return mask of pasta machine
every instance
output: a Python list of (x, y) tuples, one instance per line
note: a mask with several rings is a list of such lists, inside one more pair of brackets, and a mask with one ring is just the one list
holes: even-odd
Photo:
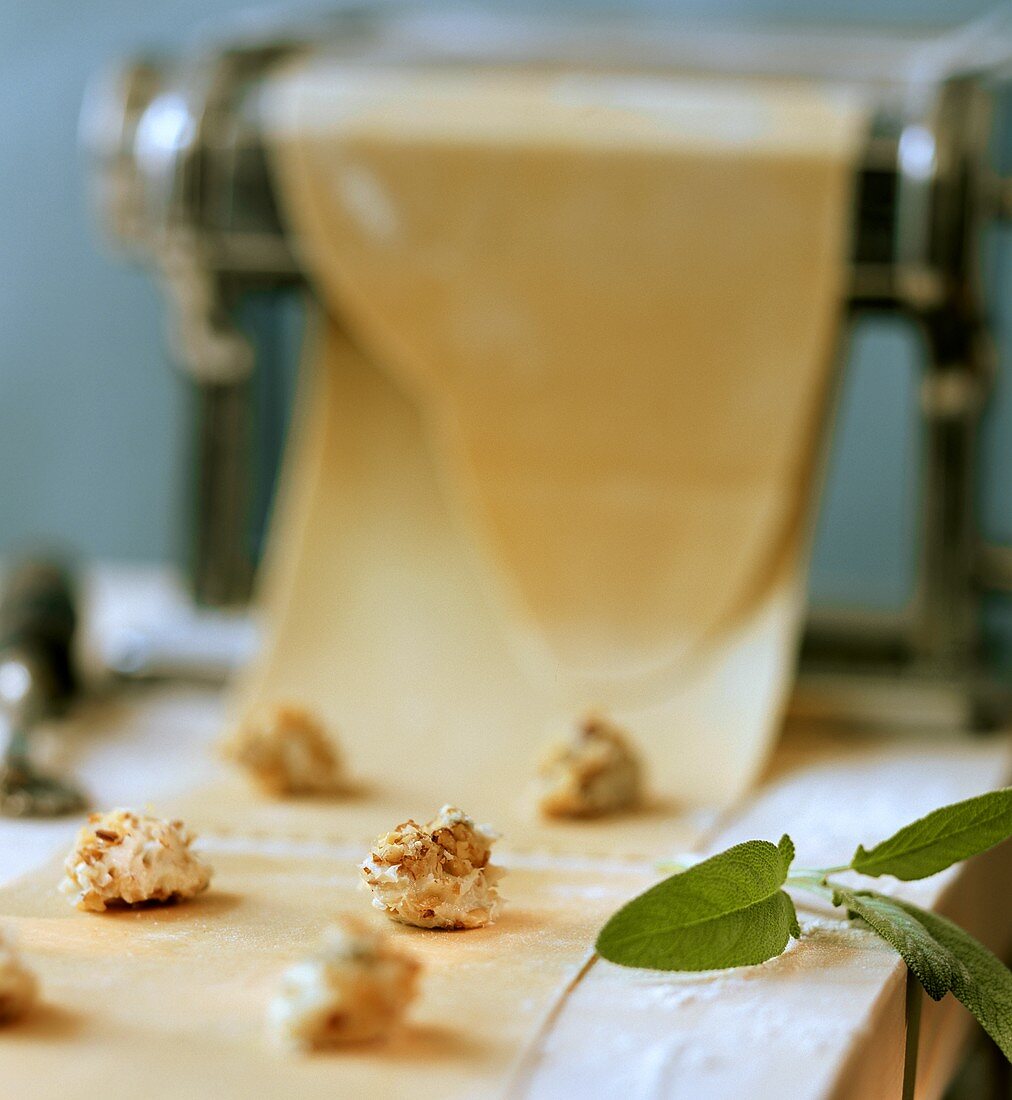
[(176, 61), (142, 57), (112, 72), (90, 98), (83, 121), (98, 204), (109, 235), (158, 271), (172, 314), (171, 333), (177, 356), (192, 378), (196, 397), (190, 576), (197, 601), (223, 606), (246, 600), (253, 574), (251, 472), (266, 461), (253, 431), (254, 377), (277, 368), (258, 359), (236, 313), (250, 292), (304, 283), (300, 252), (281, 215), (265, 143), (264, 92), (275, 69), (310, 50), (381, 61), (624, 64), (647, 70), (775, 72), (865, 84), (876, 106), (855, 181), (847, 317), (879, 312), (902, 316), (918, 327), (927, 351), (920, 388), (923, 440), (917, 582), (910, 604), (895, 614), (810, 615), (802, 656), (801, 698), (839, 718), (888, 713), (984, 726), (997, 722), (1008, 704), (1008, 690), (982, 639), (982, 607), (989, 590), (1012, 591), (1012, 549), (984, 543), (975, 510), (978, 426), (995, 370), (979, 257), (981, 236), (989, 221), (1012, 216), (1012, 184), (992, 171), (989, 154), (996, 97), (1010, 77), (1008, 25), (934, 43), (887, 35), (857, 38), (851, 32), (748, 32), (725, 27), (685, 28), (652, 16), (633, 19), (524, 17), (486, 11), (371, 6), (298, 27), (249, 32)]

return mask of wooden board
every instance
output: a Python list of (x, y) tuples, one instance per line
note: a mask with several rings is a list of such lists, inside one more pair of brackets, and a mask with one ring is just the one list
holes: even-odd
[[(423, 1075), (433, 1095), (602, 1096), (724, 1097), (750, 1090), (787, 1097), (898, 1096), (904, 1032), (904, 969), (873, 936), (803, 907), (804, 939), (771, 964), (720, 975), (654, 975), (586, 962), (595, 931), (609, 912), (656, 877), (651, 855), (607, 861), (503, 842), (504, 892), (511, 903), (500, 925), (478, 933), (450, 935), (393, 929), (426, 962), (426, 981), (410, 1027), (392, 1047), (300, 1060), (274, 1052), (263, 1042), (263, 1013), (276, 976), (333, 915), (349, 908), (369, 915), (368, 898), (354, 887), (364, 806), (296, 806), (286, 828), (285, 804), (268, 803), (252, 838), (256, 804), (250, 799), (236, 829), (206, 834), (201, 842), (217, 873), (212, 892), (193, 905), (101, 917), (78, 913), (54, 892), (58, 871), (52, 864), (0, 892), (0, 921), (17, 925), (28, 960), (42, 975), (47, 1002), (36, 1018), (0, 1033), (0, 1074), (5, 1094), (28, 1100), (120, 1089), (153, 1097), (214, 1094), (220, 1097), (403, 1094)], [(839, 862), (860, 842), (873, 842), (929, 808), (998, 785), (1010, 772), (1007, 740), (934, 742), (835, 736), (810, 730), (786, 740), (762, 789), (711, 833), (704, 846), (712, 850), (748, 836), (794, 835), (802, 862)], [(84, 715), (72, 739), (97, 793), (142, 805), (157, 792), (156, 771), (170, 788), (212, 773), (205, 744), (215, 733), (220, 703), (208, 692), (163, 689)], [(1012, 947), (1001, 918), (1008, 910), (1012, 852), (1007, 846), (963, 869), (903, 888), (907, 896), (950, 913), (1001, 951)], [(924, 1014), (921, 1065), (923, 1098), (940, 1096), (971, 1021), (951, 997)], [(675, 818), (657, 824), (658, 853), (670, 854), (699, 824)], [(0, 840), (7, 849), (32, 835), (54, 837), (28, 823), (0, 824)], [(166, 809), (183, 800), (163, 793)], [(149, 761), (160, 741), (160, 768)]]
[[(530, 1053), (516, 1093), (537, 1100), (566, 1095), (586, 1097), (651, 1096), (691, 1100), (747, 1095), (798, 1098), (899, 1100), (904, 1077), (906, 967), (872, 932), (852, 927), (802, 894), (799, 915), (804, 936), (782, 956), (760, 966), (696, 977), (632, 973), (597, 959), (588, 969)], [(786, 829), (796, 842), (799, 866), (828, 866), (848, 861), (858, 841), (871, 843), (927, 811), (1008, 781), (1008, 741), (935, 743), (817, 734), (788, 740), (774, 765), (782, 770), (706, 844), (714, 851), (751, 837), (775, 839)], [(1012, 952), (1012, 842), (967, 864), (915, 884), (876, 879), (873, 886), (954, 918), (1005, 958)], [(973, 1018), (952, 997), (937, 1004), (924, 998), (917, 1098), (940, 1098), (956, 1066)]]

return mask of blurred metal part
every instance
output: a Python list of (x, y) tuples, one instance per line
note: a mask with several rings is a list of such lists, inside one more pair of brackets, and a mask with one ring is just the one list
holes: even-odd
[(134, 152), (138, 124), (160, 92), (164, 73), (162, 64), (156, 58), (139, 58), (101, 73), (89, 84), (81, 117), (81, 141), (91, 160), (90, 195), (96, 217), (107, 239), (116, 242), (120, 248), (144, 255), (144, 243), (149, 235), (145, 187), (138, 173)]
[(148, 60), (124, 67), (94, 102), (85, 128), (106, 223), (115, 237), (161, 272), (173, 310), (176, 351), (197, 380), (200, 451), (195, 489), (195, 553), (191, 573), (197, 598), (216, 605), (243, 599), (253, 571), (241, 541), (248, 488), (249, 349), (233, 324), (234, 302), (251, 288), (298, 283), (304, 278), (298, 244), (284, 224), (267, 156), (263, 93), (276, 66), (310, 51), (395, 65), (419, 60), (438, 65), (579, 58), (591, 66), (617, 57), (651, 72), (678, 65), (694, 71), (813, 71), (817, 63), (831, 79), (864, 78), (878, 106), (856, 181), (848, 307), (851, 317), (875, 312), (908, 317), (921, 332), (928, 352), (921, 392), (925, 433), (917, 591), (910, 605), (895, 615), (813, 612), (803, 646), (802, 685), (838, 682), (836, 697), (876, 676), (883, 683), (945, 684), (955, 703), (986, 725), (1010, 702), (981, 650), (982, 599), (995, 578), (999, 549), (983, 547), (975, 510), (978, 423), (995, 370), (980, 280), (979, 243), (983, 227), (997, 216), (1012, 216), (1012, 182), (996, 178), (989, 165), (988, 145), (997, 81), (1012, 79), (1007, 26), (983, 26), (941, 64), (945, 49), (894, 73), (889, 46), (825, 33), (811, 52), (783, 33), (744, 33), (728, 25), (693, 37), (669, 21), (632, 18), (611, 23), (496, 13), (382, 5), (376, 10), (344, 9), (325, 23), (298, 31), (245, 38), (175, 64), (157, 65)]
[(53, 563), (29, 560), (4, 576), (0, 613), (0, 814), (11, 817), (54, 817), (83, 810), (87, 800), (78, 785), (41, 770), (33, 759), (34, 732), (41, 721), (63, 713), (76, 687), (72, 653), (77, 624), (75, 592), (67, 571)]
[(979, 548), (977, 567), (980, 584), (985, 589), (1012, 595), (1012, 546), (984, 543)]
[[(89, 91), (82, 116), (81, 137), (91, 165), (92, 190), (101, 223), (112, 242), (157, 270), (168, 304), (168, 340), (174, 356), (194, 382), (192, 461), (187, 566), (195, 598), (201, 604), (218, 607), (244, 604), (249, 597), (254, 570), (251, 523), (252, 409), (249, 381), (255, 362), (254, 348), (235, 320), (236, 305), (249, 289), (281, 285), (295, 280), (298, 271), (283, 235), (266, 181), (267, 170), (261, 149), (245, 156), (235, 147), (236, 114), (246, 83), (283, 58), (293, 46), (273, 43), (200, 56), (177, 67), (146, 58), (101, 75)], [(268, 197), (252, 211), (239, 212), (230, 205), (234, 188)]]

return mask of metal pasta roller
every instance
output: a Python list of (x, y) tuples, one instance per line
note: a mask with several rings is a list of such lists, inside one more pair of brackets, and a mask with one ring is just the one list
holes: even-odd
[(172, 313), (173, 342), (195, 385), (196, 476), (193, 483), (190, 575), (197, 600), (216, 605), (243, 600), (250, 590), (252, 486), (276, 457), (269, 443), (252, 444), (256, 388), (251, 380), (277, 369), (268, 356), (258, 356), (237, 318), (237, 304), (254, 291), (307, 284), (298, 241), (283, 219), (267, 150), (266, 91), (277, 66), (308, 54), (426, 65), (612, 65), (624, 70), (773, 74), (861, 83), (875, 108), (856, 171), (848, 288), (841, 305), (848, 319), (875, 314), (902, 317), (921, 335), (926, 354), (920, 385), (920, 502), (914, 596), (896, 613), (810, 613), (802, 661), (802, 692), (810, 685), (833, 717), (863, 720), (878, 708), (920, 723), (992, 725), (1008, 710), (1009, 688), (982, 640), (987, 593), (1012, 590), (1012, 550), (984, 540), (975, 507), (979, 426), (996, 369), (981, 273), (981, 240), (986, 226), (1012, 215), (1012, 184), (996, 176), (989, 154), (995, 107), (1012, 80), (1012, 19), (918, 42), (910, 33), (764, 29), (696, 27), (641, 11), (572, 18), (544, 13), (515, 14), (449, 5), (410, 5), (345, 10), (317, 24), (226, 40), (175, 61), (144, 59), (123, 65), (90, 101), (84, 126), (101, 216), (111, 236), (159, 272)]

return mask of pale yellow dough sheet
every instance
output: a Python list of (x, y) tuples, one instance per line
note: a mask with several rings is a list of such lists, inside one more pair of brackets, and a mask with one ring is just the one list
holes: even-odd
[[(606, 880), (596, 871), (537, 870), (511, 866), (504, 887), (512, 903), (495, 926), (461, 933), (429, 932), (395, 925), (371, 910), (352, 851), (314, 849), (311, 854), (258, 855), (209, 848), (201, 853), (216, 869), (212, 890), (182, 905), (93, 914), (72, 911), (54, 889), (61, 869), (55, 864), (0, 892), (0, 910), (19, 938), (24, 958), (39, 975), (45, 1001), (29, 1018), (7, 1028), (0, 1043), (0, 1079), (4, 1096), (38, 1100), (110, 1094), (165, 1100), (214, 1094), (223, 1098), (315, 1098), (422, 1095), (447, 1098), (500, 1095), (512, 1069), (566, 984), (580, 971), (596, 930), (611, 910), (650, 882), (650, 873), (613, 867)], [(419, 994), (402, 1029), (388, 1042), (308, 1056), (279, 1050), (268, 1033), (265, 1013), (283, 970), (306, 953), (340, 912), (353, 912), (389, 931), (423, 966)]]
[(776, 732), (792, 675), (803, 594), (809, 504), (829, 383), (844, 267), (851, 181), (866, 114), (852, 97), (801, 84), (468, 71), (396, 73), (318, 60), (281, 76), (272, 91), (274, 160), (288, 217), (331, 319), (320, 320), (274, 533), (264, 595), (271, 636), (265, 657), (246, 683), (241, 702), (291, 699), (316, 710), (341, 736), (350, 766), (376, 783), (418, 792), (406, 812), (427, 814), (449, 799), (510, 833), (543, 745), (590, 707), (620, 722), (642, 749), (649, 785), (667, 805), (730, 802), (756, 774)]

